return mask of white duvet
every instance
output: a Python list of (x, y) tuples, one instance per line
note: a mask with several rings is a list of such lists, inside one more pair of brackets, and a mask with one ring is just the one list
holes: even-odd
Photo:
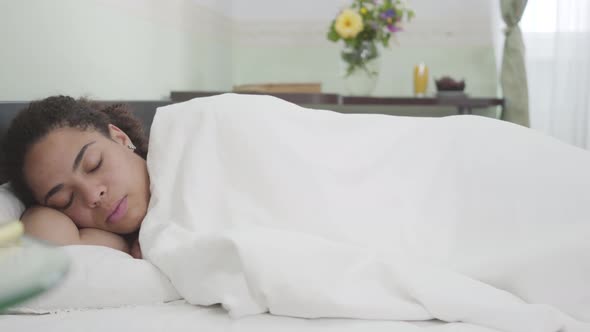
[[(225, 95), (191, 100), (158, 109), (152, 126), (148, 159), (152, 196), (140, 236), (144, 256), (160, 268), (188, 302), (201, 305), (220, 303), (234, 317), (262, 313), (308, 318), (333, 317), (407, 321), (437, 319), (479, 326), (481, 331), (548, 332), (590, 331), (590, 153), (566, 145), (522, 127), (482, 117), (411, 118), (380, 115), (354, 115), (306, 109), (270, 96)], [(454, 331), (457, 325), (439, 327), (441, 331)]]

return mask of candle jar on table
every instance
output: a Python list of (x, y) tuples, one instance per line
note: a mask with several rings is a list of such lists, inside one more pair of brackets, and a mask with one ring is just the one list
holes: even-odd
[(418, 97), (424, 97), (426, 94), (428, 82), (428, 78), (429, 74), (428, 72), (428, 68), (423, 62), (414, 66), (413, 75), (414, 91), (414, 95)]

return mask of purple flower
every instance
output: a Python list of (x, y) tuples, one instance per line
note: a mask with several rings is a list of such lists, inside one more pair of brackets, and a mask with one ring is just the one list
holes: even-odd
[(394, 33), (400, 31), (402, 31), (402, 28), (397, 26), (393, 24), (389, 24), (388, 26), (387, 24), (387, 28), (390, 32)]
[(396, 14), (395, 10), (391, 9), (388, 9), (388, 10), (382, 13), (381, 12), (380, 18), (384, 19), (382, 20), (387, 20), (389, 18), (393, 18), (397, 15)]

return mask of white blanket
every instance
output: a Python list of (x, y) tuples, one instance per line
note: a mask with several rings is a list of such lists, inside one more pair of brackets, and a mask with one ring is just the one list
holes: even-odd
[(266, 312), (295, 317), (339, 317), (392, 320), (439, 320), (480, 325), (481, 331), (548, 332), (590, 331), (590, 185), (590, 153), (566, 145), (528, 129), (500, 121), (474, 116), (458, 116), (442, 118), (415, 118), (380, 115), (346, 115), (328, 111), (309, 110), (272, 97), (225, 94), (159, 108), (152, 126), (148, 159), (152, 196), (140, 236), (143, 253), (169, 277), (175, 287), (190, 303), (204, 305), (219, 303), (235, 317)]

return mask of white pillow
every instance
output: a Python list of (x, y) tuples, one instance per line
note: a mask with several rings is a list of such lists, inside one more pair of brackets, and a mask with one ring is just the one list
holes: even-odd
[(61, 283), (49, 291), (8, 311), (12, 313), (49, 313), (75, 309), (88, 309), (161, 303), (177, 300), (181, 298), (166, 276), (161, 273), (156, 267), (146, 260), (134, 259), (126, 253), (106, 247), (83, 245), (74, 245), (62, 247), (71, 259), (69, 272)]
[(20, 218), (25, 209), (24, 204), (15, 196), (10, 187), (9, 183), (5, 183), (0, 186), (0, 225), (7, 222)]

